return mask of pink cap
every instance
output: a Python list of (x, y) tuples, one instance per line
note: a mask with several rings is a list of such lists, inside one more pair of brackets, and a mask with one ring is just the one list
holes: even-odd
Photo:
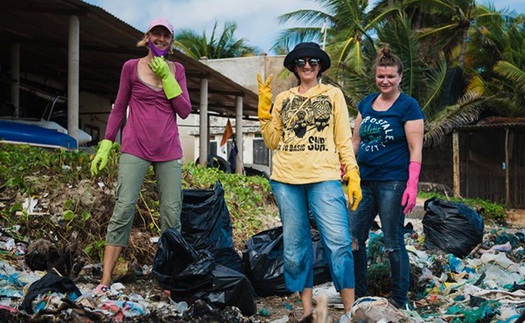
[(160, 17), (151, 21), (148, 27), (147, 32), (148, 32), (153, 28), (156, 26), (162, 26), (169, 30), (169, 31), (172, 35), (174, 32), (173, 27), (166, 18)]

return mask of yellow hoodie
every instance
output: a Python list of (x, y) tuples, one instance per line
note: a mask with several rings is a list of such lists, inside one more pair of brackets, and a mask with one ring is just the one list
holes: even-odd
[(298, 94), (299, 87), (295, 87), (281, 93), (276, 97), (272, 112), (272, 119), (261, 121), (261, 130), (266, 146), (273, 150), (271, 179), (290, 184), (303, 184), (319, 182), (327, 180), (341, 180), (340, 167), (342, 163), (346, 172), (353, 168), (357, 168), (356, 160), (351, 141), (351, 131), (347, 106), (342, 91), (338, 88), (331, 85), (319, 84), (304, 94)]

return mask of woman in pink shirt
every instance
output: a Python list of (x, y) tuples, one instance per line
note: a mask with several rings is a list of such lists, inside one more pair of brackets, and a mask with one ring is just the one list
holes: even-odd
[(145, 176), (150, 166), (153, 165), (159, 194), (161, 226), (162, 233), (171, 228), (180, 229), (180, 214), (182, 206), (181, 162), (182, 152), (177, 121), (177, 116), (183, 119), (187, 118), (191, 111), (191, 105), (187, 87), (184, 67), (179, 63), (166, 60), (164, 56), (171, 51), (173, 42), (173, 27), (165, 18), (157, 18), (151, 22), (142, 40), (136, 46), (148, 48), (148, 55), (139, 59), (132, 59), (125, 62), (122, 69), (118, 93), (113, 109), (110, 114), (105, 135), (91, 164), (91, 171), (94, 176), (105, 167), (112, 145), (121, 126), (125, 123), (122, 133), (121, 154), (119, 162), (118, 178), (115, 207), (107, 228), (106, 244), (104, 252), (102, 280), (95, 290), (96, 295), (106, 292), (111, 281), (112, 272), (123, 247), (127, 246), (132, 226), (137, 198)]

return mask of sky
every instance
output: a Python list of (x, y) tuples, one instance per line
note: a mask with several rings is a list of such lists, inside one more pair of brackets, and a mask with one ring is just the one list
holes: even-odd
[[(141, 31), (145, 31), (149, 22), (157, 17), (162, 16), (168, 19), (173, 24), (176, 33), (180, 28), (190, 29), (199, 34), (206, 32), (207, 37), (211, 36), (213, 26), (217, 21), (217, 34), (221, 34), (225, 22), (231, 21), (237, 23), (237, 29), (234, 35), (237, 39), (245, 38), (247, 44), (270, 54), (274, 54), (270, 49), (282, 31), (288, 28), (301, 25), (297, 23), (280, 24), (277, 19), (280, 15), (302, 9), (319, 9), (317, 2), (313, 0), (154, 0), (83, 0), (86, 2), (98, 6), (125, 22)], [(525, 15), (525, 0), (481, 0), (478, 4), (493, 4), (497, 10), (508, 9)]]

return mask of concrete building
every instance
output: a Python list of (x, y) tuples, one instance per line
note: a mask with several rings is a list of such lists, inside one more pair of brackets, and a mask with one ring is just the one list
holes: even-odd
[[(145, 56), (146, 49), (136, 47), (136, 42), (143, 37), (144, 32), (136, 29), (100, 8), (79, 0), (40, 0), (36, 3), (30, 0), (5, 0), (0, 3), (0, 52), (0, 117), (39, 120), (44, 118), (46, 109), (53, 103), (55, 117), (59, 118), (71, 137), (78, 140), (78, 133), (81, 128), (92, 136), (94, 145), (102, 138), (110, 111), (118, 89), (121, 69), (126, 60)], [(257, 94), (245, 88), (204, 64), (177, 51), (168, 58), (181, 62), (185, 67), (189, 92), (192, 105), (192, 113), (199, 115), (200, 155), (207, 155), (208, 119), (212, 116), (223, 116), (234, 115), (236, 120), (249, 119), (257, 120)], [(242, 136), (242, 131), (237, 131), (238, 135)]]
[[(274, 96), (296, 84), (296, 79), (283, 65), (285, 55), (271, 56), (263, 54), (259, 56), (234, 58), (216, 59), (201, 58), (200, 62), (210, 67), (240, 85), (256, 93), (258, 92), (257, 75), (259, 72), (264, 79), (272, 73), (274, 77), (272, 84), (272, 92)], [(260, 132), (259, 122), (255, 120), (243, 120), (242, 121), (243, 143), (243, 164), (258, 164), (269, 165), (270, 154), (261, 137)], [(209, 152), (222, 158), (228, 160), (231, 149), (231, 139), (226, 147), (219, 147), (228, 118), (234, 127), (236, 122), (234, 114), (223, 117), (210, 117), (209, 128)], [(181, 131), (184, 142), (185, 161), (196, 161), (199, 156), (199, 134), (198, 127), (200, 119), (198, 115), (192, 115), (187, 119), (181, 121)]]

